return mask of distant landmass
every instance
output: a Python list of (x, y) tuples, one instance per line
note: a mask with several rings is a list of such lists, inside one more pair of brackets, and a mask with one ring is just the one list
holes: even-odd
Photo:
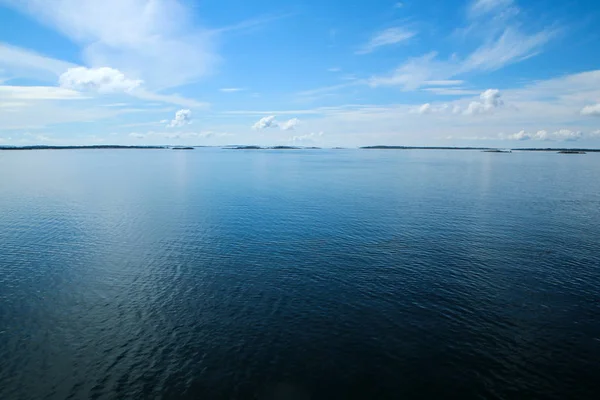
[(480, 147), (437, 147), (415, 146), (395, 146), (378, 145), (374, 146), (368, 146), (360, 147), (360, 149), (384, 149), (417, 150), (478, 150), (486, 152), (501, 153), (509, 153), (513, 151), (535, 151), (556, 152), (564, 154), (584, 154), (587, 152), (600, 152), (600, 149), (582, 149), (578, 148), (574, 149), (564, 148), (525, 148), (503, 149)]
[(68, 150), (91, 149), (163, 149), (168, 148), (165, 146), (136, 146), (114, 145), (98, 145), (76, 146), (56, 146), (36, 145), (31, 146), (0, 146), (0, 150)]
[(410, 146), (395, 146), (379, 145), (374, 146), (364, 146), (359, 149), (402, 149), (412, 150), (416, 149), (431, 150), (491, 150), (490, 148), (484, 147), (432, 147)]
[[(458, 147), (436, 146), (399, 146), (376, 145), (372, 146), (363, 146), (358, 149), (393, 150), (475, 150), (493, 153), (510, 153), (513, 151), (521, 151), (556, 152), (563, 154), (584, 154), (588, 152), (600, 152), (600, 149), (568, 148), (523, 148), (503, 149), (484, 147)], [(212, 146), (175, 146), (167, 145), (161, 146), (151, 145), (147, 146), (137, 145), (92, 145), (70, 146), (40, 145), (28, 145), (26, 146), (0, 146), (0, 150), (70, 150), (93, 149), (158, 149), (191, 150), (201, 147), (214, 147)], [(286, 146), (282, 145), (274, 146), (242, 145), (230, 145), (221, 147), (224, 149), (245, 150), (294, 150), (321, 149), (321, 147), (303, 146)], [(341, 147), (335, 147), (332, 149), (344, 149)]]
[(513, 150), (524, 151), (546, 151), (557, 152), (565, 154), (579, 154), (587, 152), (600, 152), (600, 149), (591, 149), (571, 148), (519, 148)]
[(273, 146), (263, 147), (255, 145), (241, 145), (237, 146), (227, 146), (223, 147), (223, 149), (246, 150), (295, 150), (316, 149), (322, 149), (319, 147), (312, 147), (290, 146)]

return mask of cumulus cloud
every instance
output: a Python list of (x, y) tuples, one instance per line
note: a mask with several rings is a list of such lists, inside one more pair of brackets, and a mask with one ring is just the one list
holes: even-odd
[(432, 108), (430, 103), (425, 103), (427, 104), (424, 104), (415, 109), (411, 110), (413, 113), (422, 114), (427, 114), (431, 113)]
[(501, 99), (501, 95), (499, 89), (489, 89), (480, 94), (480, 101), (471, 102), (467, 108), (464, 113), (467, 115), (471, 115), (482, 114), (491, 112), (495, 109), (502, 106), (504, 104)]
[(553, 133), (553, 136), (557, 138), (557, 140), (572, 141), (576, 141), (580, 139), (583, 135), (581, 131), (573, 131), (566, 129), (562, 129)]
[(180, 127), (191, 124), (192, 122), (192, 114), (191, 110), (187, 109), (182, 109), (178, 111), (177, 111), (175, 115), (175, 118), (166, 126), (169, 127)]
[(284, 130), (293, 130), (300, 122), (301, 121), (297, 118), (293, 118), (289, 120), (280, 124), (281, 129)]
[(123, 73), (115, 69), (107, 67), (96, 68), (77, 67), (71, 68), (59, 76), (59, 85), (63, 88), (75, 90), (90, 91), (94, 91), (101, 93), (130, 92), (142, 84), (141, 80), (128, 79)]
[(520, 132), (506, 136), (506, 139), (511, 140), (516, 140), (520, 141), (529, 140), (532, 138), (532, 135), (528, 133), (523, 130), (520, 131)]
[(599, 104), (585, 106), (581, 111), (581, 115), (590, 116), (600, 116), (600, 103), (597, 103)]
[(278, 127), (278, 122), (274, 119), (277, 118), (273, 115), (270, 116), (264, 117), (263, 117), (252, 126), (252, 129), (256, 130), (260, 130), (268, 128), (273, 128)]

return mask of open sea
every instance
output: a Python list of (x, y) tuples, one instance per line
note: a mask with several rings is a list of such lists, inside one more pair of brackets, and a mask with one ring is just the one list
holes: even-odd
[(53, 150), (0, 152), (0, 399), (392, 399), (415, 398), (508, 399), (594, 399), (600, 392), (600, 156), (523, 152), (501, 154), (472, 151), (410, 150), (233, 150), (206, 148), (189, 151), (157, 150)]

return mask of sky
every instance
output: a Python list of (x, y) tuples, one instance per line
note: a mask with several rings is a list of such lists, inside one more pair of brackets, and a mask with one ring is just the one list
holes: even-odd
[(600, 10), (596, 0), (410, 0), (404, 1), (300, 0), (0, 0), (0, 145), (180, 144), (185, 145), (216, 145), (239, 144), (350, 147), (372, 145), (514, 147), (600, 147)]

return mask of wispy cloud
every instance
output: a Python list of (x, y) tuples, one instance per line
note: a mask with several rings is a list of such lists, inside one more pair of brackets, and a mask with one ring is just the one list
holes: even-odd
[(225, 93), (231, 93), (243, 91), (247, 90), (245, 88), (231, 87), (229, 88), (222, 88), (218, 90)]
[(500, 36), (486, 43), (473, 52), (463, 61), (456, 73), (461, 73), (475, 71), (491, 71), (499, 69), (510, 64), (519, 62), (536, 55), (540, 53), (544, 45), (550, 41), (558, 32), (554, 29), (548, 29), (529, 35), (520, 31), (515, 27), (507, 27)]
[(409, 30), (403, 27), (393, 27), (377, 33), (363, 46), (355, 54), (367, 54), (372, 52), (381, 47), (392, 45), (403, 42), (415, 36), (417, 33), (411, 30)]
[(91, 67), (110, 67), (120, 70), (131, 79), (142, 79), (150, 88), (157, 89), (171, 87), (194, 81), (210, 72), (218, 60), (209, 31), (195, 27), (192, 20), (193, 12), (184, 2), (177, 0), (155, 0), (151, 1), (131, 0), (60, 0), (50, 1), (28, 0), (4, 0), (9, 4), (59, 31), (75, 42), (83, 46), (82, 56), (86, 64)]
[(465, 89), (460, 87), (434, 87), (430, 88), (425, 88), (421, 90), (433, 93), (437, 95), (444, 96), (459, 96), (474, 95), (480, 92), (476, 90)]
[(44, 78), (48, 81), (53, 81), (61, 74), (70, 68), (75, 67), (76, 65), (39, 54), (28, 50), (13, 46), (8, 45), (0, 42), (0, 67), (4, 68), (9, 76), (16, 77), (25, 77)]
[(262, 16), (257, 18), (253, 18), (231, 25), (220, 28), (214, 29), (211, 32), (214, 34), (218, 34), (229, 33), (238, 31), (242, 31), (242, 32), (258, 28), (265, 25), (278, 20), (290, 17), (295, 15), (295, 13), (281, 13), (283, 14), (270, 15)]
[(461, 85), (465, 82), (462, 80), (432, 80), (430, 81), (426, 81), (425, 80), (424, 85), (433, 86), (456, 86)]
[(513, 5), (514, 0), (474, 0), (469, 4), (468, 9), (469, 15), (472, 17), (479, 17), (486, 14), (498, 11), (504, 9)]
[(199, 132), (177, 132), (177, 133), (148, 131), (144, 133), (134, 132), (129, 133), (129, 136), (136, 139), (184, 139), (182, 140), (191, 139), (207, 138), (216, 137), (221, 137), (230, 136), (232, 135), (224, 132), (203, 131)]
[(304, 144), (313, 143), (319, 139), (320, 138), (324, 136), (324, 132), (320, 131), (322, 132), (314, 132), (309, 134), (293, 136), (290, 141), (294, 144)]
[(27, 100), (77, 100), (84, 99), (87, 98), (76, 91), (68, 89), (56, 87), (42, 86), (0, 86), (0, 100), (12, 99)]
[(374, 76), (369, 81), (372, 86), (399, 86), (406, 90), (414, 90), (432, 81), (444, 81), (471, 72), (493, 71), (514, 63), (519, 62), (539, 54), (545, 44), (557, 34), (556, 30), (549, 29), (530, 35), (524, 34), (515, 28), (507, 27), (501, 35), (489, 40), (463, 59), (453, 57), (447, 60), (439, 60), (437, 52), (431, 52), (420, 57), (410, 59), (386, 76)]

